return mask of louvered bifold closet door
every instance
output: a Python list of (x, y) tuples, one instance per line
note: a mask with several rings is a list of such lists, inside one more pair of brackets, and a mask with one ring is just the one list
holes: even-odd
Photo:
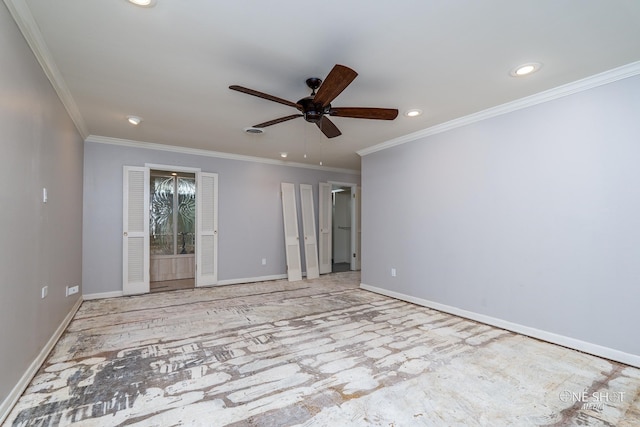
[(319, 274), (331, 273), (332, 269), (332, 201), (331, 184), (321, 182), (319, 185), (319, 239)]
[(145, 167), (137, 167), (125, 166), (123, 176), (123, 295), (129, 295), (149, 292), (149, 169)]
[(313, 198), (313, 186), (301, 183), (300, 189), (303, 229), (303, 233), (304, 237), (303, 241), (305, 252), (305, 257), (306, 275), (308, 279), (319, 278), (318, 256), (314, 207)]
[(197, 228), (196, 257), (196, 286), (207, 286), (217, 284), (218, 278), (218, 217), (218, 174), (199, 172), (197, 176), (196, 205)]
[(295, 188), (294, 184), (288, 183), (281, 183), (281, 188), (283, 212), (283, 216), (285, 240), (285, 250), (287, 266), (287, 275), (289, 281), (297, 281), (302, 279), (302, 273), (299, 240)]

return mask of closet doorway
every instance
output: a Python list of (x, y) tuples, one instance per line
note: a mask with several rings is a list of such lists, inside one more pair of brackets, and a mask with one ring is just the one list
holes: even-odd
[(183, 289), (191, 289), (195, 287), (196, 262), (195, 258), (196, 250), (196, 177), (195, 173), (166, 170), (150, 169), (149, 202), (150, 293)]
[(319, 235), (318, 244), (320, 274), (350, 270), (355, 271), (361, 268), (360, 259), (361, 241), (360, 218), (361, 204), (360, 200), (361, 190), (356, 183), (330, 182), (319, 182)]
[(332, 272), (342, 272), (351, 270), (351, 260), (352, 256), (351, 243), (351, 230), (352, 226), (351, 222), (352, 198), (350, 186), (346, 186), (333, 184), (331, 192), (332, 196)]
[[(195, 287), (212, 286), (218, 284), (218, 174), (200, 171), (200, 169), (147, 164), (143, 167), (124, 165), (123, 170), (123, 210), (122, 253), (123, 295), (150, 293), (151, 255), (152, 244), (155, 252), (154, 258), (159, 259), (164, 256), (188, 259), (193, 258), (191, 262), (182, 261), (183, 268), (176, 265), (175, 271), (191, 269), (195, 260)], [(195, 177), (195, 197), (190, 188), (180, 197), (180, 185), (175, 184), (172, 191), (167, 183), (166, 193), (172, 192), (173, 204), (166, 201), (163, 213), (176, 229), (171, 232), (154, 223), (150, 218), (152, 210), (151, 201), (153, 196), (151, 170), (158, 171), (159, 180), (170, 177), (170, 181)], [(180, 228), (178, 214), (181, 209), (192, 209), (191, 200), (195, 206), (195, 240), (188, 220), (184, 220), (187, 226)], [(170, 281), (167, 276), (158, 277), (155, 273), (164, 272), (154, 266), (154, 278), (156, 282)], [(181, 207), (180, 200), (190, 199), (188, 203)], [(150, 230), (154, 226), (153, 244), (151, 240)], [(167, 252), (159, 252), (158, 247), (165, 247)], [(153, 215), (161, 215), (159, 210)], [(184, 184), (189, 188), (193, 185)]]

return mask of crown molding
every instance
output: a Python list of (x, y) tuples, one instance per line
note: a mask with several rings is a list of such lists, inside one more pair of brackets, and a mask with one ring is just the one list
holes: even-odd
[(328, 167), (317, 165), (285, 161), (259, 157), (243, 155), (199, 149), (147, 142), (123, 139), (94, 135), (90, 135), (84, 140), (87, 142), (114, 145), (135, 148), (164, 151), (185, 154), (233, 160), (275, 165), (317, 170), (328, 172), (332, 172), (359, 175), (362, 173), (358, 170), (340, 168)]
[(84, 139), (89, 135), (81, 114), (49, 50), (28, 6), (24, 0), (3, 0), (44, 72), (67, 111), (70, 117), (81, 136)]
[(640, 60), (608, 71), (520, 99), (487, 109), (406, 135), (357, 151), (358, 155), (363, 156), (430, 136), (441, 133), (484, 120), (550, 101), (581, 92), (640, 74)]

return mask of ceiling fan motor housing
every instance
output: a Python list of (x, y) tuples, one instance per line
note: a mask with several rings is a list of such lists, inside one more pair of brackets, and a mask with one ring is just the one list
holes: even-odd
[(327, 109), (324, 108), (321, 104), (317, 104), (313, 102), (313, 96), (309, 96), (301, 99), (296, 103), (302, 106), (302, 111), (304, 118), (307, 122), (317, 123), (321, 120), (325, 112), (330, 106), (327, 106)]

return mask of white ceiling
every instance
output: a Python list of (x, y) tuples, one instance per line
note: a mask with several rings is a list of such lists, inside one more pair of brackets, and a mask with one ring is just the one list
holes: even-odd
[[(294, 0), (259, 1), (161, 0), (152, 8), (137, 7), (124, 0), (5, 0), (49, 75), (84, 137), (91, 135), (276, 159), (281, 151), (290, 153), (287, 161), (359, 170), (358, 150), (640, 60), (640, 0), (402, 0), (391, 2), (364, 0), (325, 0), (317, 3)], [(352, 67), (360, 76), (331, 104), (336, 107), (371, 107), (398, 108), (401, 114), (393, 122), (332, 117), (344, 135), (329, 140), (313, 125), (299, 118), (266, 128), (264, 135), (245, 134), (242, 128), (297, 112), (293, 108), (227, 89), (234, 83), (295, 102), (310, 93), (304, 82), (307, 77), (324, 77), (336, 63)], [(515, 78), (508, 75), (513, 66), (531, 61), (544, 64), (539, 72), (525, 78)], [(124, 117), (135, 114), (145, 119), (137, 128), (128, 124)], [(404, 111), (417, 107), (425, 113), (416, 119), (403, 116)]]

